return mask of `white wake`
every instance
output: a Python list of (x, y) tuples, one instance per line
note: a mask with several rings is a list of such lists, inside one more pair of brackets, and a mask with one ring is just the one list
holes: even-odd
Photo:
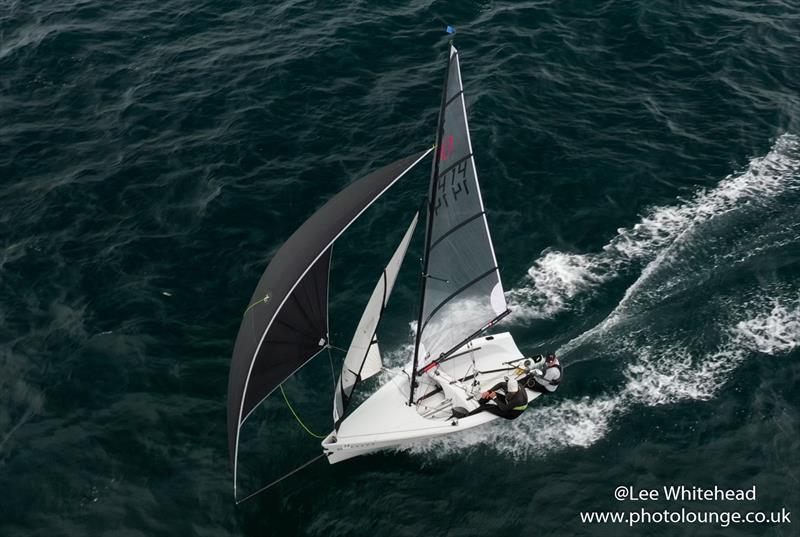
[[(509, 293), (516, 322), (525, 323), (576, 308), (604, 283), (638, 268), (639, 275), (615, 309), (601, 323), (565, 344), (558, 352), (568, 356), (591, 341), (593, 348), (621, 358), (617, 364), (623, 375), (622, 385), (606, 395), (568, 399), (554, 398), (552, 404), (531, 407), (518, 421), (500, 422), (465, 433), (414, 445), (410, 451), (428, 456), (445, 456), (470, 448), (484, 447), (515, 458), (535, 457), (567, 446), (588, 447), (605, 436), (616, 420), (638, 408), (671, 404), (686, 400), (710, 400), (725, 386), (734, 371), (755, 352), (778, 358), (800, 347), (800, 290), (793, 284), (772, 284), (735, 295), (716, 297), (698, 316), (704, 326), (690, 327), (690, 331), (660, 322), (658, 313), (651, 315), (666, 299), (694, 294), (693, 283), (700, 271), (727, 273), (753, 255), (768, 255), (772, 250), (800, 242), (793, 213), (767, 230), (727, 229), (723, 226), (743, 215), (762, 214), (775, 218), (773, 201), (800, 189), (800, 139), (792, 135), (781, 136), (766, 156), (751, 160), (746, 170), (723, 179), (715, 188), (702, 190), (688, 200), (672, 206), (652, 208), (633, 228), (621, 229), (600, 252), (582, 254), (547, 251), (534, 262), (522, 284)], [(715, 220), (722, 220), (725, 241), (716, 239)], [(698, 267), (697, 257), (711, 253), (709, 267)]]
[(717, 216), (747, 204), (764, 200), (787, 191), (800, 189), (800, 137), (784, 133), (776, 142), (766, 156), (752, 159), (745, 171), (727, 177), (714, 188), (700, 190), (691, 198), (678, 204), (652, 208), (632, 227), (618, 229), (617, 234), (598, 252), (580, 254), (546, 250), (542, 257), (534, 262), (523, 281), (508, 293), (509, 304), (512, 310), (511, 321), (524, 322), (533, 319), (547, 318), (580, 305), (582, 300), (603, 284), (654, 259), (687, 231)]

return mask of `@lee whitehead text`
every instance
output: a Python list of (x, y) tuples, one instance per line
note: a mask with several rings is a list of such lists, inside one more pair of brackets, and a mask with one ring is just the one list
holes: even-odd
[[(639, 488), (629, 485), (621, 485), (614, 489), (613, 496), (622, 506), (623, 502), (632, 508), (637, 504), (637, 508), (629, 511), (585, 512), (580, 513), (581, 522), (585, 524), (624, 524), (631, 527), (640, 524), (711, 524), (727, 528), (732, 524), (791, 524), (791, 512), (784, 507), (773, 511), (754, 510), (752, 502), (757, 502), (758, 492), (755, 485), (745, 489), (726, 489), (718, 487), (704, 487), (680, 485), (668, 485), (657, 488)], [(682, 504), (696, 504), (704, 502), (714, 502), (715, 506), (722, 502), (729, 502), (732, 508), (739, 504), (740, 509), (704, 511), (688, 509), (682, 505), (670, 509), (656, 508), (656, 504), (661, 504), (667, 502), (676, 502)]]
[(704, 488), (695, 486), (671, 485), (653, 489), (636, 489), (632, 485), (616, 487), (614, 494), (615, 498), (619, 501), (655, 501), (659, 500), (676, 501), (755, 501), (757, 494), (755, 485), (747, 489), (722, 489), (716, 486), (712, 488)]

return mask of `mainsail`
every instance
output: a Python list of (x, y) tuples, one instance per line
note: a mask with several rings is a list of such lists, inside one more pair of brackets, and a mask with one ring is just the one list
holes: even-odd
[(423, 293), (414, 362), (420, 367), (449, 355), (508, 312), (480, 191), (468, 127), (458, 53), (451, 44), (437, 137), (436, 149), (430, 186), (423, 282)]
[(414, 218), (376, 285), (359, 322), (345, 358), (334, 398), (333, 417), (337, 430), (357, 383), (381, 372), (382, 364), (376, 333), (381, 318), (393, 288), (398, 273), (412, 237), (418, 220), (418, 213)]
[(432, 150), (430, 149), (386, 166), (351, 184), (326, 203), (301, 226), (278, 250), (263, 274), (244, 314), (237, 337), (230, 370), (228, 392), (228, 432), (230, 456), (234, 474), (234, 493), (236, 493), (239, 438), (241, 426), (253, 410), (280, 384), (328, 345), (328, 275), (333, 243), (365, 209)]

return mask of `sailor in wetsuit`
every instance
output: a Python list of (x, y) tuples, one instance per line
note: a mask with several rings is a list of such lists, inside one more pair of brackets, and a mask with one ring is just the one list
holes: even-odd
[(528, 398), (527, 393), (524, 388), (520, 387), (516, 379), (510, 378), (503, 382), (497, 384), (487, 391), (482, 393), (479, 401), (480, 406), (469, 413), (468, 415), (472, 415), (485, 411), (510, 420), (514, 419), (520, 415), (527, 408)]
[(561, 381), (563, 372), (562, 367), (555, 354), (551, 352), (547, 356), (545, 364), (546, 366), (544, 372), (535, 369), (530, 376), (526, 379), (525, 385), (532, 390), (544, 394), (549, 394), (556, 391)]

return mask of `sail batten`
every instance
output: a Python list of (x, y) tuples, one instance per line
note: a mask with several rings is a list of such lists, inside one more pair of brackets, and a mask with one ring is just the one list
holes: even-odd
[(439, 237), (431, 244), (430, 249), (435, 248), (438, 244), (449, 236), (456, 232), (464, 226), (481, 217), (485, 215), (485, 211), (481, 211), (461, 222), (449, 230)]
[(234, 475), (234, 492), (237, 485), (239, 431), (244, 421), (276, 387), (328, 346), (328, 296), (331, 253), (334, 242), (375, 200), (433, 150), (428, 150), (390, 164), (351, 184), (331, 199), (307, 220), (280, 248), (263, 274), (243, 316), (233, 352), (228, 387), (228, 430), (230, 454)]
[(442, 300), (441, 301), (428, 316), (423, 324), (423, 330), (430, 320), (439, 310), (447, 305), (447, 303), (485, 278), (492, 275), (497, 269), (497, 267), (493, 267), (492, 269), (478, 276)]

